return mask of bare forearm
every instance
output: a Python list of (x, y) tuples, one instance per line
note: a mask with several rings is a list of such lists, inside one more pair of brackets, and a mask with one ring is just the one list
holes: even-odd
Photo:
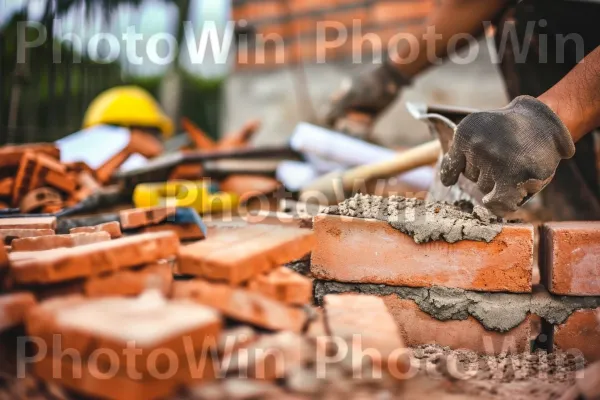
[[(483, 32), (483, 22), (491, 20), (502, 8), (506, 4), (507, 0), (442, 0), (423, 25), (411, 33), (417, 38), (417, 44), (402, 40), (398, 46), (398, 54), (391, 57), (394, 64), (405, 77), (412, 78), (430, 66), (435, 59), (445, 58), (448, 54), (448, 43), (459, 34), (468, 34), (476, 37)], [(432, 29), (435, 29), (436, 39), (431, 35), (427, 35), (429, 29), (430, 34)], [(467, 41), (461, 40), (459, 44), (464, 45)]]
[(538, 98), (552, 109), (559, 117), (569, 130), (575, 142), (592, 130), (600, 126), (600, 46), (589, 54), (558, 83)]

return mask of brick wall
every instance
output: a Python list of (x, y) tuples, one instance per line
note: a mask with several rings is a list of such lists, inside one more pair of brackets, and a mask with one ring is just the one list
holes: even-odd
[[(373, 42), (369, 40), (359, 40), (369, 34), (372, 40), (378, 38), (385, 47), (392, 36), (400, 32), (411, 31), (421, 23), (430, 12), (434, 4), (434, 0), (267, 0), (234, 0), (232, 18), (237, 21), (240, 28), (242, 43), (248, 38), (248, 53), (238, 51), (238, 68), (272, 68), (278, 65), (293, 64), (300, 61), (309, 62), (317, 61), (319, 56), (327, 62), (351, 58), (352, 50), (372, 55)], [(340, 31), (345, 29), (349, 38), (344, 44), (333, 48), (328, 48), (326, 43), (336, 39)], [(266, 41), (265, 45), (261, 44), (261, 34)]]

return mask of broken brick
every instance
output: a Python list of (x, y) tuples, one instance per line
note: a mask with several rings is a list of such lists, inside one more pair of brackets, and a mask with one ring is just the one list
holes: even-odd
[(69, 248), (64, 248), (32, 252), (23, 252), (11, 253), (9, 257), (11, 264), (11, 274), (15, 281), (21, 283), (46, 283), (63, 281), (71, 279), (92, 276), (125, 268), (139, 266), (171, 257), (177, 254), (179, 246), (179, 240), (174, 234), (166, 232), (143, 234), (97, 243)]
[(156, 206), (158, 207), (138, 208), (120, 211), (121, 228), (125, 230), (138, 228), (158, 224), (164, 221), (169, 217), (174, 215), (176, 211), (176, 207)]
[(173, 298), (178, 299), (188, 298), (205, 305), (215, 308), (228, 317), (271, 330), (288, 330), (300, 333), (306, 321), (306, 316), (303, 311), (272, 300), (262, 295), (239, 288), (233, 288), (224, 284), (215, 284), (199, 280), (191, 280), (189, 281), (178, 281), (173, 284)]
[[(216, 346), (216, 339), (221, 330), (221, 320), (216, 310), (188, 301), (172, 301), (166, 299), (156, 291), (148, 291), (136, 298), (108, 297), (89, 299), (74, 296), (66, 298), (52, 299), (33, 307), (26, 320), (28, 334), (39, 337), (52, 349), (52, 336), (60, 335), (61, 348), (74, 348), (84, 360), (99, 349), (115, 352), (119, 360), (119, 365), (122, 369), (131, 368), (141, 372), (146, 372), (156, 366), (156, 351), (168, 352), (186, 360), (185, 355), (195, 354), (212, 346)], [(125, 350), (135, 348), (137, 357), (129, 358)]]
[(479, 291), (532, 292), (533, 252), (533, 226), (526, 224), (507, 224), (490, 243), (466, 240), (453, 243), (440, 241), (418, 244), (409, 236), (392, 227), (385, 221), (327, 215), (317, 215), (314, 219), (315, 238), (318, 245), (312, 253), (311, 272), (315, 277), (326, 280), (420, 287), (444, 286)]
[(163, 295), (168, 296), (171, 291), (171, 287), (173, 280), (172, 269), (170, 263), (166, 262), (163, 263), (146, 266), (136, 270), (122, 270), (106, 275), (91, 277), (83, 283), (83, 293), (88, 297), (127, 296), (136, 296), (141, 294), (147, 289), (151, 287), (159, 290)]
[(109, 233), (110, 237), (113, 239), (121, 237), (122, 235), (120, 223), (116, 221), (111, 221), (113, 222), (108, 222), (93, 226), (88, 226), (71, 228), (69, 232), (73, 234), (74, 233), (86, 233), (101, 232), (105, 232)]
[(521, 324), (507, 332), (503, 333), (487, 330), (473, 317), (469, 316), (464, 320), (451, 320), (441, 321), (422, 311), (413, 300), (402, 299), (393, 293), (382, 298), (399, 328), (404, 341), (407, 346), (413, 347), (425, 344), (437, 344), (455, 349), (467, 349), (484, 354), (520, 353), (528, 350), (530, 345), (530, 315)]
[(313, 288), (311, 279), (297, 273), (286, 267), (280, 267), (265, 275), (260, 275), (251, 280), (248, 284), (248, 289), (262, 294), (275, 300), (291, 305), (297, 305), (310, 304), (312, 301), (312, 296)]
[(213, 280), (220, 280), (235, 284), (242, 283), (257, 275), (271, 270), (278, 266), (297, 259), (307, 254), (312, 250), (314, 243), (313, 232), (305, 229), (286, 227), (275, 227), (267, 225), (251, 225), (239, 229), (223, 230), (214, 236), (210, 236), (205, 240), (181, 247), (178, 259), (178, 268), (180, 273), (199, 276)]
[(251, 343), (257, 340), (258, 335), (250, 326), (241, 326), (224, 330), (218, 339), (217, 344), (217, 350), (220, 355), (228, 355), (241, 348), (245, 348)]
[(190, 240), (200, 240), (205, 238), (204, 234), (201, 228), (197, 224), (193, 223), (178, 224), (172, 223), (161, 223), (163, 224), (148, 226), (143, 228), (142, 231), (145, 232), (156, 232), (169, 231), (175, 233), (181, 241)]
[(600, 361), (600, 322), (597, 317), (600, 311), (600, 307), (596, 309), (583, 309), (574, 311), (564, 323), (554, 326), (554, 346), (565, 351), (573, 352), (576, 351), (581, 352), (587, 361)]
[(53, 249), (65, 247), (72, 247), (91, 244), (110, 240), (110, 235), (105, 232), (95, 232), (93, 233), (79, 233), (60, 235), (52, 235), (14, 239), (11, 243), (12, 251), (37, 251)]
[(19, 217), (17, 218), (0, 218), (0, 230), (5, 229), (47, 229), (56, 230), (56, 217)]
[(56, 205), (62, 205), (62, 200), (61, 195), (56, 190), (46, 187), (42, 187), (33, 190), (26, 194), (20, 201), (19, 208), (21, 213), (35, 213), (39, 212), (47, 206)]
[(25, 292), (20, 293), (16, 293), (0, 295), (0, 332), (20, 324), (24, 322), (26, 314), (30, 308), (36, 304), (36, 300), (32, 293)]
[(544, 224), (541, 230), (540, 262), (541, 280), (550, 293), (564, 295), (591, 296), (600, 296), (600, 270), (598, 262), (600, 255), (600, 222), (579, 222), (553, 222)]
[[(331, 335), (345, 341), (351, 349), (357, 346), (363, 349), (371, 348), (376, 350), (378, 359), (373, 360), (377, 365), (385, 364), (389, 362), (398, 363), (398, 359), (390, 356), (396, 355), (400, 356), (404, 348), (404, 344), (397, 325), (387, 308), (382, 299), (376, 296), (357, 294), (329, 294), (324, 297), (324, 310), (326, 325)], [(403, 364), (407, 361), (403, 359)]]

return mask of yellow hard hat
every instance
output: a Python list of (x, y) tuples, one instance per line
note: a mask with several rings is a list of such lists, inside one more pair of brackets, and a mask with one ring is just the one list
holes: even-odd
[(164, 137), (170, 137), (173, 133), (173, 124), (170, 118), (165, 115), (156, 101), (148, 92), (141, 88), (136, 86), (122, 86), (109, 89), (103, 92), (96, 97), (89, 106), (85, 114), (83, 124), (84, 128), (101, 124), (108, 124), (124, 126), (130, 126), (151, 127), (158, 128), (162, 133)]

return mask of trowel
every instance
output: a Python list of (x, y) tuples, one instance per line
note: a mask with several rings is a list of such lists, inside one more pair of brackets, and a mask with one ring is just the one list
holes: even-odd
[(461, 174), (456, 184), (447, 188), (442, 184), (440, 176), (441, 164), (443, 157), (448, 151), (452, 144), (455, 131), (459, 122), (469, 114), (479, 111), (475, 109), (436, 105), (428, 105), (424, 103), (406, 102), (406, 108), (413, 117), (426, 123), (431, 133), (439, 140), (442, 151), (439, 155), (435, 168), (435, 175), (426, 200), (431, 201), (440, 201), (452, 204), (460, 200), (468, 201), (475, 205), (482, 205), (482, 199), (484, 195), (479, 189), (474, 182), (469, 180)]

